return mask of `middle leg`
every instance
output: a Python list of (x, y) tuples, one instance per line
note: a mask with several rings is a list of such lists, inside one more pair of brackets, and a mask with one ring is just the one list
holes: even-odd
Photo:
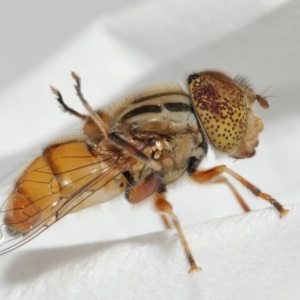
[(190, 249), (187, 241), (183, 232), (178, 218), (174, 212), (173, 213), (173, 208), (171, 204), (168, 202), (163, 194), (158, 194), (155, 196), (154, 203), (155, 209), (156, 209), (158, 213), (162, 215), (167, 217), (167, 221), (169, 218), (170, 222), (168, 223), (173, 225), (177, 231), (187, 259), (190, 266), (189, 273), (191, 273), (202, 270), (201, 269), (201, 268), (197, 266)]

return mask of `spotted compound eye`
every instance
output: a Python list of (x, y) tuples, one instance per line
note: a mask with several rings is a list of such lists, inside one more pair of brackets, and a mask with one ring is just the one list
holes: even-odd
[(252, 112), (252, 104), (256, 99), (262, 107), (267, 108), (267, 101), (261, 96), (257, 95), (245, 84), (245, 80), (235, 80), (220, 72), (214, 71), (206, 71), (188, 76), (188, 82), (193, 105), (200, 121), (212, 145), (219, 151), (238, 158), (253, 156), (255, 152), (254, 148), (258, 145), (258, 134), (263, 130), (263, 124), (259, 118)]

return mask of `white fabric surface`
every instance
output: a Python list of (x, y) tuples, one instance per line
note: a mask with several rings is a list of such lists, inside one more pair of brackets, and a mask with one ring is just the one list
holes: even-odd
[[(68, 8), (62, 7), (64, 14), (53, 18), (53, 11), (59, 11), (60, 1), (51, 1), (54, 10), (49, 11), (49, 19), (36, 18), (49, 8), (40, 6), (33, 11), (29, 6), (22, 12), (31, 20), (35, 20), (35, 34), (41, 23), (39, 35), (32, 40), (28, 31), (28, 41), (32, 46), (32, 57), (39, 57), (39, 44), (43, 50), (46, 44), (58, 45), (52, 52), (45, 52), (43, 59), (19, 66), (24, 72), (1, 84), (0, 136), (2, 145), (0, 152), (2, 191), (16, 168), (54, 138), (74, 134), (81, 125), (73, 118), (59, 110), (49, 90), (50, 84), (60, 89), (68, 103), (76, 109), (83, 111), (75, 95), (69, 74), (72, 69), (82, 77), (84, 94), (95, 109), (140, 88), (156, 83), (184, 80), (189, 73), (207, 68), (217, 68), (232, 75), (241, 74), (247, 76), (257, 92), (261, 93), (269, 87), (265, 94), (277, 96), (269, 98), (270, 110), (264, 111), (257, 106), (256, 112), (263, 117), (265, 125), (256, 156), (248, 160), (234, 161), (223, 158), (216, 160), (212, 152), (201, 167), (210, 167), (223, 162), (287, 206), (292, 211), (283, 220), (279, 219), (276, 211), (263, 202), (250, 195), (240, 184), (236, 184), (249, 205), (254, 209), (264, 209), (246, 214), (242, 214), (231, 193), (224, 186), (202, 187), (183, 180), (170, 190), (168, 197), (180, 219), (195, 258), (204, 271), (193, 275), (187, 275), (188, 267), (175, 231), (159, 232), (163, 226), (147, 204), (132, 209), (123, 197), (98, 208), (69, 216), (23, 247), (0, 258), (0, 292), (3, 299), (260, 299), (298, 299), (300, 295), (299, 278), (300, 260), (299, 249), (300, 243), (299, 224), (300, 202), (299, 198), (300, 108), (299, 100), (300, 56), (300, 4), (296, 1), (216, 1), (147, 1), (112, 1), (109, 8), (101, 10), (96, 2), (88, 1)], [(94, 18), (81, 20), (86, 5)], [(51, 35), (42, 34), (61, 23), (59, 30)], [(76, 31), (69, 29), (79, 20), (81, 27)], [(13, 64), (8, 50), (7, 64)], [(63, 43), (58, 37), (64, 36)]]

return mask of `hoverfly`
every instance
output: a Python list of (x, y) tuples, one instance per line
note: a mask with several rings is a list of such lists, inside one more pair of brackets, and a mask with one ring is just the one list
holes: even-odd
[(235, 189), (222, 174), (227, 173), (241, 183), (256, 196), (267, 201), (276, 208), (281, 217), (288, 212), (279, 202), (224, 165), (220, 165), (207, 170), (197, 170), (202, 160), (206, 156), (209, 143), (217, 151), (237, 159), (254, 156), (259, 134), (263, 129), (263, 122), (252, 110), (253, 103), (257, 101), (262, 108), (269, 108), (265, 97), (255, 93), (243, 77), (232, 78), (219, 71), (203, 71), (189, 76), (187, 80), (188, 92), (180, 86), (161, 88), (141, 93), (105, 110), (94, 111), (84, 97), (81, 88), (81, 79), (72, 71), (72, 76), (76, 83), (75, 88), (78, 96), (88, 114), (84, 115), (67, 106), (60, 92), (56, 88), (51, 88), (63, 110), (85, 121), (82, 137), (64, 142), (50, 145), (25, 170), (16, 181), (10, 195), (1, 208), (3, 220), (0, 226), (0, 255), (8, 252), (24, 244), (68, 214), (112, 199), (124, 192), (128, 201), (133, 204), (149, 199), (167, 227), (173, 226), (177, 231), (190, 267), (189, 272), (200, 270), (195, 261), (172, 206), (165, 196), (168, 184), (176, 181), (186, 173), (198, 183), (226, 182), (246, 212), (249, 208)]

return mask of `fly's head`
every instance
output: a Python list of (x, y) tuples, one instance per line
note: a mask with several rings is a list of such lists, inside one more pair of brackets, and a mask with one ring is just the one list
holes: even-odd
[(253, 156), (255, 153), (255, 148), (258, 144), (259, 133), (263, 131), (263, 123), (259, 117), (253, 112), (253, 104), (256, 100), (262, 108), (269, 108), (268, 103), (264, 97), (255, 93), (249, 86), (243, 77), (238, 77), (233, 79), (223, 73), (216, 71), (206, 71), (194, 74), (188, 76), (188, 84), (193, 105), (197, 116), (213, 147), (219, 151), (235, 158), (244, 158)]

